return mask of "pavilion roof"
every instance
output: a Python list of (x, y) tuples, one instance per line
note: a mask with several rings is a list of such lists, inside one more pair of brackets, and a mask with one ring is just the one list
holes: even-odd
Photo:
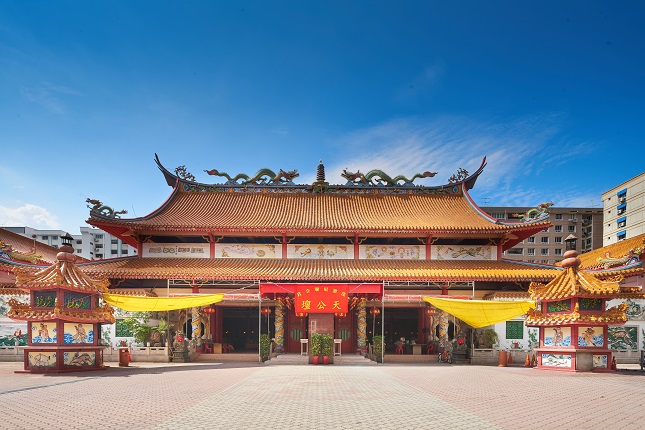
[(56, 261), (56, 256), (60, 249), (30, 239), (0, 227), (0, 240), (2, 247), (2, 253), (6, 255), (0, 257), (1, 258), (9, 258), (17, 262), (36, 264), (50, 264)]
[(80, 265), (81, 270), (92, 276), (102, 275), (114, 279), (208, 279), (231, 280), (296, 281), (484, 281), (502, 281), (525, 282), (538, 280), (547, 281), (552, 279), (560, 273), (561, 269), (502, 260), (498, 261), (392, 260), (340, 260), (286, 259), (238, 259), (134, 258), (99, 261)]
[(536, 309), (529, 309), (526, 315), (526, 326), (558, 326), (566, 324), (596, 324), (621, 325), (627, 322), (626, 310), (627, 306), (625, 303), (619, 305), (598, 313), (580, 313), (577, 302), (574, 311), (570, 313), (554, 314), (545, 315), (540, 311)]
[(645, 233), (632, 238), (626, 239), (610, 245), (602, 247), (580, 255), (581, 264), (581, 268), (588, 270), (601, 269), (612, 269), (616, 271), (624, 270), (630, 268), (630, 263), (640, 261), (639, 256), (643, 255), (642, 253), (645, 248)]
[(618, 294), (620, 290), (619, 281), (615, 280), (604, 281), (575, 267), (566, 267), (550, 282), (546, 285), (535, 282), (531, 284), (529, 291), (533, 300), (558, 300), (576, 296), (598, 296), (609, 297)]
[(27, 321), (45, 321), (54, 319), (58, 319), (69, 322), (79, 322), (81, 323), (90, 322), (115, 323), (114, 310), (110, 305), (105, 304), (89, 311), (57, 307), (53, 308), (33, 309), (29, 303), (21, 303), (14, 299), (10, 299), (8, 303), (12, 308), (7, 312), (7, 316), (13, 319)]
[(16, 266), (13, 271), (16, 276), (16, 288), (27, 290), (49, 289), (57, 287), (85, 292), (106, 292), (109, 282), (104, 276), (95, 280), (79, 269), (73, 261), (60, 260), (46, 268), (35, 269), (31, 267)]

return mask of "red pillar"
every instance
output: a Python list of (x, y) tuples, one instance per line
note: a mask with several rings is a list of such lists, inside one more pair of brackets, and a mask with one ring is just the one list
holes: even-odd
[(355, 233), (354, 242), (354, 259), (357, 260), (359, 259), (359, 244), (358, 233)]
[(284, 232), (282, 235), (282, 259), (287, 259), (287, 244), (286, 235)]

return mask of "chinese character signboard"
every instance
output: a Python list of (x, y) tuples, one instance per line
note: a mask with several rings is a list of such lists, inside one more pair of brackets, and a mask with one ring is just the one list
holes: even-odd
[(329, 286), (323, 285), (298, 285), (295, 294), (295, 313), (348, 313), (348, 294), (346, 285), (333, 285)]

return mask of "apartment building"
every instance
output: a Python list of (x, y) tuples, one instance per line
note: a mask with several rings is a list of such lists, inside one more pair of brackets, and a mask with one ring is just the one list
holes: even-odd
[(604, 246), (610, 245), (619, 241), (645, 233), (645, 172), (617, 186), (602, 194), (602, 198), (604, 214), (603, 235), (603, 242)]
[[(136, 248), (130, 246), (124, 243), (119, 239), (99, 229), (88, 227), (80, 227), (81, 234), (70, 234), (74, 239), (72, 243), (75, 255), (91, 260), (121, 257), (131, 255), (136, 255)], [(68, 232), (61, 230), (46, 230), (36, 229), (26, 226), (24, 227), (3, 227), (7, 230), (42, 243), (58, 248), (61, 244), (60, 237)]]
[[(576, 250), (582, 254), (603, 246), (603, 208), (586, 208), (550, 207), (550, 220), (554, 226), (526, 239), (512, 248), (505, 251), (502, 257), (528, 262), (552, 265), (562, 260), (566, 248), (565, 241), (569, 235), (574, 235), (576, 239)], [(501, 220), (513, 222), (522, 222), (518, 214), (523, 214), (531, 208), (527, 207), (482, 207), (491, 217)]]

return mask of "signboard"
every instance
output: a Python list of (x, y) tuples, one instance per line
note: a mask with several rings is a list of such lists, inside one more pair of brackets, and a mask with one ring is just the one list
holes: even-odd
[(188, 243), (182, 244), (169, 244), (143, 243), (142, 258), (158, 257), (171, 258), (210, 258), (210, 244), (192, 244)]
[(332, 286), (324, 285), (298, 285), (295, 294), (295, 313), (348, 313), (348, 299), (347, 286), (343, 285), (336, 285)]

